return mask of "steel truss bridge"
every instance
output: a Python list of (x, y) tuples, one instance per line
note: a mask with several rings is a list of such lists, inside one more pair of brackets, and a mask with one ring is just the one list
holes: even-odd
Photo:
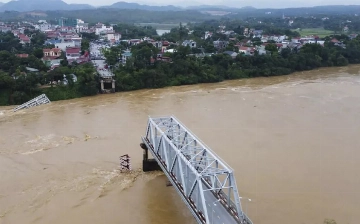
[(252, 222), (242, 210), (241, 204), (236, 183), (232, 169), (211, 150), (174, 117), (167, 117), (149, 118), (145, 135), (142, 139), (144, 145), (143, 149), (149, 150), (156, 161), (189, 209), (199, 224), (252, 224)]

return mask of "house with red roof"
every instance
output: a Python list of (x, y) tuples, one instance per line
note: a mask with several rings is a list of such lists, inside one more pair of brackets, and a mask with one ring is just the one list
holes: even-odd
[(43, 49), (44, 57), (52, 57), (56, 58), (61, 56), (62, 50), (59, 48), (54, 48), (50, 49)]
[(44, 57), (42, 59), (43, 63), (49, 67), (51, 67), (55, 65), (59, 65), (61, 60), (59, 57), (61, 56), (62, 50), (58, 48), (54, 48), (50, 49), (43, 49)]
[(31, 42), (30, 38), (27, 36), (23, 34), (18, 34), (18, 38), (19, 38), (21, 44), (30, 44)]
[(161, 52), (164, 52), (170, 45), (171, 44), (167, 41), (163, 41), (161, 45)]
[(246, 55), (250, 53), (250, 47), (240, 46), (239, 49), (239, 53), (244, 53)]
[(45, 32), (48, 39), (52, 39), (57, 38), (61, 35), (60, 34), (58, 31), (47, 31), (49, 32)]
[(79, 47), (67, 47), (66, 50), (66, 57), (68, 61), (71, 60), (75, 60), (79, 58), (80, 58), (81, 54), (81, 48)]
[(335, 38), (334, 38), (329, 42), (336, 43), (340, 43), (340, 41), (339, 41)]

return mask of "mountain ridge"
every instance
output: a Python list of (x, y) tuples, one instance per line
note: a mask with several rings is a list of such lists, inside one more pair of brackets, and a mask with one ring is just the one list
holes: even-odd
[[(202, 12), (207, 11), (227, 11), (233, 13), (238, 13), (247, 14), (255, 12), (260, 13), (265, 11), (271, 11), (275, 12), (292, 8), (297, 10), (310, 9), (313, 11), (324, 11), (329, 12), (344, 11), (344, 9), (348, 9), (353, 13), (355, 9), (360, 11), (360, 5), (333, 5), (313, 6), (295, 7), (297, 6), (278, 8), (257, 8), (253, 6), (236, 7), (232, 7), (225, 5), (196, 5), (184, 7), (177, 5), (150, 5), (121, 1), (114, 3), (111, 5), (97, 7), (87, 4), (69, 4), (61, 0), (13, 0), (6, 3), (0, 3), (0, 12), (9, 11), (25, 12), (38, 11), (67, 11), (80, 10), (103, 9), (135, 10), (160, 11), (198, 11)], [(235, 0), (229, 0), (229, 2), (233, 2)], [(245, 2), (251, 0), (244, 0)]]
[(97, 7), (87, 4), (69, 4), (61, 0), (12, 0), (12, 1), (5, 3), (0, 2), (0, 12), (7, 11), (14, 11), (23, 12), (40, 10), (45, 11), (70, 10), (94, 9), (98, 8), (100, 9), (104, 8), (119, 9), (133, 9), (155, 11), (172, 11), (195, 10), (229, 10), (234, 11), (242, 8), (224, 6), (226, 5), (205, 5), (189, 6), (185, 7), (172, 5), (150, 5), (121, 1), (114, 3), (110, 5), (106, 5)]
[(121, 1), (119, 2), (113, 3), (112, 5), (106, 6), (102, 6), (98, 8), (108, 8), (127, 9), (137, 9), (141, 10), (158, 11), (180, 11), (184, 10), (183, 8), (172, 5), (156, 6), (146, 5), (135, 3), (133, 3)]
[(68, 4), (65, 2), (61, 0), (30, 0), (32, 1), (24, 0), (13, 0), (11, 1), (6, 3), (0, 4), (0, 11), (17, 11), (22, 12), (38, 10), (42, 10), (46, 11), (51, 10), (73, 10), (86, 9), (90, 9), (94, 8), (93, 6), (86, 4)]

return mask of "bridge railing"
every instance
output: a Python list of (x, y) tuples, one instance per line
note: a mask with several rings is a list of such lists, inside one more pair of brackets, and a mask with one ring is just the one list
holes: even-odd
[(210, 218), (206, 199), (213, 198), (217, 199), (221, 204), (234, 219), (238, 223), (252, 224), (251, 220), (242, 211), (235, 178), (234, 179), (233, 170), (223, 161), (207, 146), (203, 143), (182, 124), (175, 118), (175, 117), (171, 116), (169, 117), (149, 118), (145, 136), (143, 140), (153, 154), (155, 158), (162, 166), (168, 177), (173, 180), (179, 192), (187, 202), (196, 218), (201, 223), (209, 223)]

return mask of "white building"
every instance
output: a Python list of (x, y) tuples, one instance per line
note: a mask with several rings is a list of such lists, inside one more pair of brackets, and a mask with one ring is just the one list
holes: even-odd
[(52, 28), (53, 28), (51, 24), (43, 23), (41, 24), (40, 24), (33, 26), (36, 27), (34, 28), (43, 32), (45, 31), (52, 30)]
[(106, 39), (110, 41), (112, 40), (115, 41), (119, 41), (121, 38), (121, 34), (113, 32), (110, 32), (106, 33)]
[(111, 26), (106, 26), (103, 24), (97, 24), (95, 28), (95, 33), (96, 35), (100, 35), (101, 33), (105, 33), (111, 31), (113, 31), (113, 27)]
[(196, 48), (196, 42), (192, 40), (185, 40), (182, 44), (182, 46), (186, 46), (184, 47), (189, 46), (191, 48)]
[(56, 43), (55, 46), (56, 48), (60, 48), (61, 50), (66, 51), (66, 47), (67, 48), (75, 47), (76, 46), (74, 41), (70, 41), (72, 42), (68, 42)]
[(76, 27), (76, 32), (80, 33), (81, 32), (84, 30), (88, 30), (89, 28), (88, 23), (78, 23)]
[(212, 32), (206, 31), (205, 34), (204, 40), (205, 38), (205, 40), (212, 37), (213, 33)]

